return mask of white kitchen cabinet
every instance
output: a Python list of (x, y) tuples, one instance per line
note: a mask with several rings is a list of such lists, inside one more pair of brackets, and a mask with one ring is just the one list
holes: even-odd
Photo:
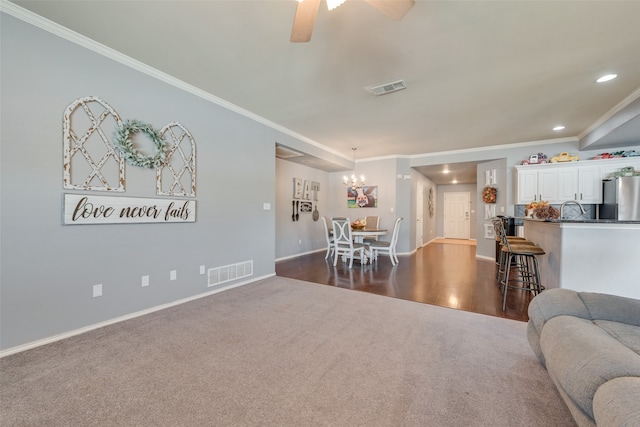
[(575, 200), (587, 204), (602, 204), (602, 180), (622, 167), (633, 166), (640, 170), (640, 157), (632, 158), (609, 160), (599, 160), (565, 163), (516, 166), (517, 174), (517, 187), (516, 204), (526, 204), (536, 201), (544, 200), (557, 205), (569, 200)]
[(579, 168), (569, 167), (571, 168), (562, 168), (557, 170), (557, 191), (555, 200), (557, 201), (578, 200), (579, 174)]
[(582, 166), (578, 168), (578, 189), (575, 200), (577, 200), (582, 203), (593, 204), (598, 204), (602, 203), (602, 181), (604, 174), (603, 169), (599, 166)]
[(559, 171), (555, 169), (550, 169), (540, 170), (538, 173), (538, 200), (554, 201), (558, 200), (558, 173)]
[(558, 169), (551, 167), (543, 169), (518, 170), (518, 191), (517, 204), (527, 204), (533, 201), (545, 200), (549, 201), (557, 199), (557, 189)]
[(538, 193), (538, 170), (518, 170), (517, 177), (517, 187), (518, 191), (516, 204), (527, 204), (533, 201), (537, 201), (539, 196)]

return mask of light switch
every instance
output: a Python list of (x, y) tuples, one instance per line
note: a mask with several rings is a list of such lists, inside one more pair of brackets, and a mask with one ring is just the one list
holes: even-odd
[(264, 203), (263, 204), (263, 210), (271, 210), (271, 204), (266, 202)]
[(144, 287), (149, 286), (149, 275), (143, 275), (141, 279), (141, 286)]
[(176, 280), (177, 276), (177, 270), (171, 270), (170, 273), (170, 280)]

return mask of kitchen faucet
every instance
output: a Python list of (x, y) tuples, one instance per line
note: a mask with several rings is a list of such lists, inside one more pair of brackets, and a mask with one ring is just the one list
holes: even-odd
[(562, 203), (560, 209), (560, 219), (564, 219), (564, 209), (565, 205), (570, 204), (575, 204), (579, 207), (580, 211), (581, 214), (585, 214), (586, 212), (584, 208), (580, 202), (574, 200), (570, 200)]

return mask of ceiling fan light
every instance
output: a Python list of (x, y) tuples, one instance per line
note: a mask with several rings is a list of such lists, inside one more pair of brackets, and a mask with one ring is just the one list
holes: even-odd
[(342, 4), (346, 0), (326, 0), (327, 4), (328, 10), (332, 10), (336, 8)]

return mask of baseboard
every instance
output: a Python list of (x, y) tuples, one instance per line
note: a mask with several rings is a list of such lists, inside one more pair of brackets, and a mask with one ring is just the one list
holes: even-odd
[(494, 257), (489, 257), (481, 255), (476, 255), (476, 258), (482, 260), (487, 261), (496, 262), (496, 261)]
[(224, 291), (275, 276), (275, 273), (270, 274), (248, 280), (230, 284), (213, 289), (207, 292), (174, 301), (169, 303), (163, 304), (139, 311), (98, 323), (90, 325), (74, 330), (35, 341), (0, 351), (0, 358), (28, 350), (78, 335), (97, 329), (124, 321), (139, 317), (182, 304), (205, 297)]
[(319, 252), (326, 252), (327, 248), (325, 247), (323, 248), (314, 250), (295, 254), (278, 258), (275, 259), (275, 262), (277, 262), (291, 259), (306, 255), (308, 255)]

